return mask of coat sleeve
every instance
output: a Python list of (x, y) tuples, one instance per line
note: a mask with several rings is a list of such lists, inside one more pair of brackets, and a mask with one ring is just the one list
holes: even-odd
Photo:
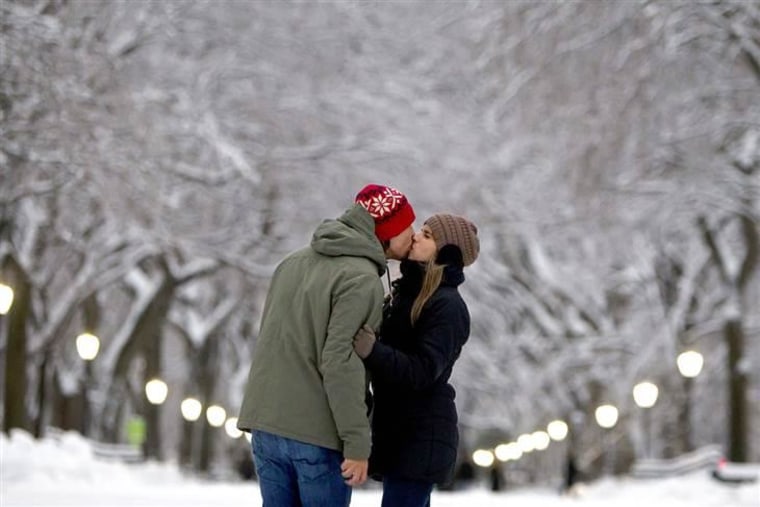
[(345, 458), (359, 460), (368, 459), (370, 452), (370, 439), (365, 396), (366, 390), (366, 373), (362, 362), (353, 350), (352, 341), (359, 328), (366, 323), (374, 328), (380, 324), (383, 293), (382, 286), (376, 276), (354, 276), (343, 282), (332, 297), (332, 306), (325, 343), (322, 352), (319, 366), (325, 392), (336, 426), (339, 437), (343, 443), (343, 454)]
[(418, 322), (417, 345), (409, 352), (403, 352), (389, 346), (380, 341), (376, 342), (370, 354), (364, 361), (371, 373), (373, 378), (389, 385), (417, 390), (421, 390), (431, 386), (456, 359), (464, 342), (469, 334), (469, 314), (463, 301), (452, 298), (436, 300), (429, 308), (425, 308)]

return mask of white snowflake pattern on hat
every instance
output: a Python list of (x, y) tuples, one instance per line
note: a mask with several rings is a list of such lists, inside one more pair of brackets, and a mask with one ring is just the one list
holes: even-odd
[(393, 212), (401, 202), (404, 196), (394, 188), (387, 187), (382, 194), (374, 196), (364, 203), (363, 204), (373, 218), (381, 218)]

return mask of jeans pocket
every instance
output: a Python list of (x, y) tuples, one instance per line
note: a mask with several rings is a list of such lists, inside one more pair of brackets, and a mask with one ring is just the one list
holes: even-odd
[(311, 462), (305, 461), (298, 461), (296, 464), (299, 474), (299, 476), (308, 481), (315, 481), (320, 480), (327, 476), (331, 473), (334, 472), (332, 463), (328, 461)]
[(270, 455), (267, 451), (271, 451), (271, 445), (267, 445), (267, 441), (268, 435), (258, 432), (254, 432), (254, 437), (251, 443), (254, 464), (258, 477), (262, 479), (267, 479), (275, 481), (279, 481), (278, 470), (271, 460)]
[(283, 478), (278, 466), (277, 466), (270, 460), (260, 455), (254, 454), (254, 462), (257, 476), (262, 480), (278, 483), (283, 483)]
[(339, 452), (321, 447), (308, 444), (299, 443), (294, 458), (294, 464), (298, 471), (298, 476), (308, 481), (313, 481), (321, 479), (332, 473), (339, 477), (340, 471), (341, 456)]

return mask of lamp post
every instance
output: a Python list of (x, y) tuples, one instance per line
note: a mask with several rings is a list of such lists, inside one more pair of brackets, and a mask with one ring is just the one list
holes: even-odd
[(659, 390), (657, 386), (651, 382), (645, 381), (635, 385), (632, 392), (633, 397), (635, 402), (640, 408), (644, 409), (644, 420), (646, 444), (646, 456), (652, 458), (652, 451), (651, 422), (651, 409), (655, 404), (658, 398)]
[(501, 472), (494, 454), (491, 450), (479, 449), (472, 454), (473, 462), (478, 466), (488, 470), (489, 479), (490, 485), (489, 489), (492, 491), (497, 491), (501, 490), (502, 483)]
[(180, 405), (181, 414), (184, 420), (184, 425), (183, 438), (181, 444), (181, 462), (188, 464), (191, 468), (195, 468), (199, 464), (198, 451), (198, 443), (201, 436), (202, 427), (196, 423), (200, 417), (203, 411), (202, 403), (197, 398), (189, 397), (183, 400)]
[(160, 407), (165, 401), (168, 395), (168, 386), (164, 381), (158, 378), (153, 378), (145, 383), (145, 393), (149, 404), (146, 408), (146, 437), (143, 446), (144, 455), (150, 459), (156, 459), (160, 461), (163, 459), (160, 432), (160, 424), (161, 414)]
[(90, 430), (91, 405), (90, 394), (93, 376), (92, 373), (92, 361), (96, 358), (99, 351), (100, 341), (96, 335), (86, 332), (77, 336), (76, 341), (76, 346), (78, 354), (85, 364), (85, 371), (82, 395), (83, 402), (81, 431), (83, 436), (89, 436)]
[[(557, 449), (551, 452), (553, 458), (553, 468), (557, 473), (562, 478), (566, 469), (571, 461), (573, 461), (569, 442), (554, 447)], [(565, 441), (569, 433), (569, 427), (565, 421), (557, 419), (550, 422), (546, 427), (546, 431), (552, 441), (560, 443)]]
[(619, 415), (618, 410), (615, 406), (609, 404), (605, 404), (596, 408), (595, 413), (595, 418), (598, 425), (605, 430), (603, 434), (603, 449), (605, 457), (605, 469), (608, 474), (614, 473), (614, 446), (610, 438), (610, 431), (617, 423)]
[[(4, 316), (9, 312), (13, 302), (14, 294), (13, 290), (10, 286), (0, 283), (0, 316)], [(7, 346), (5, 332), (5, 319), (0, 319), (0, 343), (3, 346)], [(3, 378), (7, 385), (11, 385), (7, 382), (7, 378)], [(7, 396), (5, 402), (8, 403)], [(23, 400), (21, 400), (21, 404), (23, 405)], [(6, 364), (8, 361), (6, 358)], [(5, 394), (7, 395), (7, 390)]]
[(689, 350), (679, 354), (676, 361), (679, 372), (684, 379), (685, 399), (683, 410), (683, 430), (685, 435), (686, 451), (692, 451), (693, 447), (691, 425), (691, 411), (693, 384), (694, 380), (700, 373), (704, 364), (704, 357), (698, 352), (693, 350)]

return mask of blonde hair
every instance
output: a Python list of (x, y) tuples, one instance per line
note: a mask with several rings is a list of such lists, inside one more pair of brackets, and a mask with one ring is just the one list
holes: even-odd
[(423, 307), (440, 285), (443, 277), (444, 265), (439, 265), (435, 263), (435, 255), (434, 258), (428, 261), (425, 267), (425, 273), (420, 291), (413, 304), (411, 312), (411, 319), (412, 325), (415, 325), (421, 313)]

